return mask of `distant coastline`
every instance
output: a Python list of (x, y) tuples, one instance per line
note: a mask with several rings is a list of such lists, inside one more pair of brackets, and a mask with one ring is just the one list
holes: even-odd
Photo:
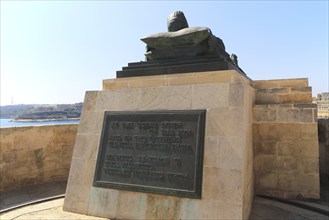
[(12, 122), (39, 122), (56, 121), (75, 120), (79, 120), (83, 105), (82, 101), (81, 103), (69, 104), (41, 104), (33, 105), (35, 104), (23, 105), (16, 105), (0, 106), (0, 118), (5, 119), (13, 119)]
[(63, 119), (57, 120), (59, 119), (53, 120), (39, 120), (41, 119), (35, 120), (26, 120), (22, 122), (23, 121), (13, 121), (13, 118), (5, 118), (7, 119), (1, 118), (0, 121), (0, 129), (4, 128), (17, 127), (42, 126), (55, 125), (74, 124), (79, 124), (80, 120), (75, 120), (69, 119), (67, 120)]
[(12, 119), (8, 122), (43, 122), (60, 121), (78, 121), (81, 119), (79, 118), (56, 118), (50, 119), (52, 118), (46, 119), (14, 119), (16, 118)]

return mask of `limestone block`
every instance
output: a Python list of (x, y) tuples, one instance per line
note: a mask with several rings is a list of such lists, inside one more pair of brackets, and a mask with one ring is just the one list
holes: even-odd
[[(56, 169), (47, 171), (44, 172), (44, 176), (43, 177), (44, 181), (49, 182), (56, 182), (63, 181), (64, 177), (66, 180), (68, 176), (68, 169), (62, 168), (58, 169), (57, 167)], [(35, 185), (34, 183), (33, 185)]]
[(245, 142), (244, 137), (238, 136), (226, 136), (224, 137), (220, 137), (219, 142), (218, 163), (218, 167), (223, 169), (242, 170), (242, 166), (243, 154), (243, 147), (241, 146), (246, 146)]
[(229, 84), (228, 101), (228, 106), (231, 107), (243, 107), (245, 103), (244, 96), (245, 96), (244, 85), (241, 83), (231, 83)]
[(276, 140), (272, 140), (260, 141), (255, 140), (254, 143), (254, 155), (259, 155), (257, 154), (266, 155), (277, 155), (277, 144)]
[(303, 160), (301, 158), (297, 158), (293, 156), (291, 157), (279, 157), (280, 160), (283, 164), (284, 165), (283, 170), (280, 171), (280, 173), (291, 173), (291, 174), (295, 173), (299, 173), (303, 172), (302, 169), (302, 167), (306, 164), (303, 164)]
[(276, 140), (278, 135), (278, 131), (277, 131), (279, 127), (276, 123), (255, 123), (253, 126), (253, 136), (254, 140), (259, 140), (263, 141), (268, 140)]
[(282, 87), (307, 87), (308, 85), (308, 78), (299, 78), (295, 79), (285, 79), (279, 80), (279, 86)]
[(94, 111), (95, 109), (97, 98), (97, 97), (99, 93), (99, 91), (87, 91), (85, 94), (85, 96), (83, 106), (83, 111)]
[(136, 110), (138, 109), (138, 105), (140, 94), (140, 89), (138, 88), (132, 88), (130, 89), (119, 89), (100, 92), (97, 97), (97, 100), (95, 109), (98, 111), (119, 111), (132, 110)]
[(252, 207), (254, 196), (254, 177), (253, 175), (249, 175), (250, 177), (250, 181), (248, 181), (248, 184), (243, 184), (247, 187), (244, 189), (243, 200), (243, 204), (242, 202), (243, 210), (243, 218), (246, 218), (251, 215), (250, 214)]
[(34, 127), (20, 127), (22, 128), (16, 130), (15, 134), (14, 143), (14, 148), (17, 149), (30, 149), (38, 147), (52, 145), (53, 135), (53, 126), (36, 126)]
[(308, 85), (308, 79), (306, 78), (298, 78), (296, 79), (286, 79), (268, 80), (257, 80), (253, 81), (253, 86), (258, 89), (262, 89), (280, 87), (307, 87)]
[(39, 181), (39, 180), (36, 175), (32, 175), (34, 174), (28, 176), (24, 176), (24, 177), (19, 179), (19, 185), (21, 188), (25, 188), (32, 185), (37, 185)]
[(320, 199), (319, 192), (317, 191), (311, 191), (295, 192), (286, 191), (282, 193), (285, 196), (281, 197), (286, 199), (293, 200), (300, 200), (304, 198), (309, 199)]
[[(23, 165), (23, 164), (27, 164), (35, 160), (41, 160), (43, 159), (43, 155), (42, 148), (37, 149), (33, 148), (35, 149), (18, 149), (14, 150), (16, 157), (16, 161), (17, 161)], [(37, 152), (39, 151), (40, 153)]]
[(95, 160), (97, 159), (97, 155), (100, 142), (100, 134), (94, 134), (78, 133), (77, 135), (77, 139), (75, 145), (73, 153), (73, 158), (78, 159), (91, 160)]
[(277, 94), (285, 94), (290, 92), (290, 88), (284, 88), (278, 87), (273, 87), (275, 88), (258, 89), (257, 88), (257, 93), (265, 93), (274, 95)]
[(281, 156), (285, 156), (304, 157), (310, 157), (317, 158), (319, 155), (318, 144), (317, 140), (286, 140), (288, 141), (283, 141), (278, 143), (277, 148), (278, 146), (278, 155)]
[(294, 94), (290, 93), (286, 93), (288, 94), (282, 94), (278, 95), (279, 101), (277, 102), (278, 104), (281, 103), (295, 103), (295, 99)]
[(1, 145), (0, 150), (0, 154), (2, 154), (4, 152), (8, 151), (8, 152), (14, 149), (14, 143), (16, 127), (11, 127), (13, 128), (2, 128), (0, 134)]
[(88, 211), (88, 215), (97, 216), (106, 216), (107, 218), (114, 219), (116, 218), (116, 210), (118, 195), (118, 191), (116, 190), (108, 189), (106, 188), (92, 187), (90, 193)]
[(268, 104), (281, 103), (281, 99), (280, 96), (268, 93), (264, 93), (258, 92), (256, 90), (255, 96), (255, 100), (256, 104)]
[(313, 109), (303, 109), (302, 112), (302, 121), (305, 122), (314, 122)]
[(312, 93), (312, 87), (306, 86), (302, 86), (300, 87), (292, 87), (291, 90), (292, 93), (297, 93), (301, 92)]
[(233, 76), (232, 74), (231, 81), (231, 82), (235, 82), (244, 84), (245, 85), (252, 86), (252, 84), (253, 84), (251, 79), (242, 75), (243, 74), (234, 74)]
[(218, 201), (223, 202), (239, 204), (242, 204), (242, 175), (241, 171), (233, 170), (220, 169), (218, 170), (218, 174), (219, 182), (218, 180), (219, 186), (219, 194)]
[(316, 123), (305, 123), (300, 125), (301, 127), (301, 139), (310, 140), (317, 140), (318, 138), (318, 127)]
[(81, 117), (78, 129), (78, 133), (90, 133), (99, 134), (101, 131), (103, 123), (104, 113), (105, 112), (97, 111), (84, 111), (81, 113)]
[(167, 101), (166, 101), (169, 94), (170, 94), (170, 90), (168, 88), (164, 87), (159, 87), (161, 88), (142, 88), (141, 91), (139, 106), (139, 109), (142, 110), (147, 110), (151, 109), (153, 110), (168, 109)]
[(54, 144), (64, 144), (71, 145), (73, 146), (75, 142), (75, 135), (73, 135), (77, 133), (77, 126), (75, 125), (62, 125), (58, 126), (54, 126), (53, 128)]
[(103, 80), (103, 91), (109, 90), (116, 89), (128, 88), (128, 80), (127, 82), (124, 78), (123, 80), (119, 79), (113, 79), (115, 80), (111, 79), (113, 80)]
[(89, 198), (89, 194), (92, 182), (89, 178), (85, 176), (87, 168), (93, 164), (87, 164), (88, 161), (81, 159), (77, 159), (73, 158), (71, 164), (70, 173), (66, 190), (66, 198), (64, 202), (63, 211), (69, 211), (78, 213), (87, 214), (88, 202)]
[[(202, 219), (217, 219), (218, 217), (217, 218), (218, 209), (216, 200), (202, 200), (204, 201), (196, 200), (184, 199), (181, 204), (181, 215), (180, 213), (179, 219), (195, 219), (195, 220)], [(178, 218), (174, 218), (177, 219), (178, 219)]]
[[(45, 155), (61, 155), (62, 153), (62, 144), (52, 144), (54, 145), (49, 145), (43, 146), (44, 151)], [(73, 148), (74, 143), (73, 142), (71, 147)]]
[(155, 110), (172, 109), (176, 110), (185, 109), (192, 109), (192, 86), (171, 86), (173, 87), (150, 88), (142, 88), (140, 97), (139, 108), (141, 110)]
[(198, 78), (197, 75), (193, 74), (175, 74), (173, 75), (168, 75), (168, 86), (188, 85), (191, 85), (200, 83)]
[(13, 139), (14, 135), (15, 136), (13, 132), (15, 132), (16, 128), (17, 127), (10, 127), (6, 128), (2, 128), (0, 133), (0, 137), (2, 141), (5, 140), (9, 140)]
[(220, 187), (218, 184), (219, 176), (218, 178), (219, 170), (220, 169), (213, 167), (204, 167), (203, 169), (203, 173), (202, 192), (202, 199), (213, 199), (217, 200), (219, 198), (220, 192)]
[(165, 196), (153, 194), (149, 194), (147, 197), (147, 207), (145, 217), (145, 219), (179, 219), (179, 217), (181, 209), (181, 198), (170, 196)]
[[(243, 115), (246, 125), (251, 126), (253, 122), (253, 114), (252, 110), (255, 103), (255, 98), (254, 100), (255, 95), (255, 91), (252, 87), (248, 86), (244, 86), (244, 117)], [(252, 129), (249, 131), (252, 132)], [(252, 136), (253, 135), (249, 136), (252, 137)], [(249, 129), (248, 127), (247, 129)]]
[(320, 193), (319, 192), (319, 175), (308, 175), (294, 174), (296, 175), (288, 174), (278, 174), (279, 180), (279, 189), (296, 192), (296, 194), (299, 192), (303, 193), (304, 192), (311, 191)]
[(219, 141), (219, 137), (215, 136), (207, 136), (206, 138), (205, 136), (204, 153), (204, 160), (203, 165), (206, 167), (218, 167), (218, 157)]
[(296, 140), (300, 139), (300, 125), (297, 123), (277, 123), (275, 124), (276, 128), (277, 138), (279, 140)]
[(278, 174), (276, 173), (265, 173), (258, 177), (259, 179), (257, 180), (262, 187), (263, 188), (270, 189), (274, 189), (274, 190), (278, 188), (279, 181)]
[(277, 121), (284, 122), (313, 122), (313, 109), (311, 108), (293, 108), (295, 107), (288, 108), (284, 106), (279, 106), (278, 113), (278, 117)]
[(293, 99), (295, 103), (312, 103), (312, 94), (311, 92), (309, 93), (294, 93), (293, 95)]
[(20, 187), (19, 183), (19, 179), (17, 177), (16, 172), (13, 172), (13, 168), (14, 170), (17, 164), (15, 162), (11, 162), (9, 163), (0, 163), (0, 174), (1, 172), (0, 179), (0, 192), (6, 191)]
[(303, 120), (302, 115), (302, 111), (304, 110), (297, 108), (279, 108), (278, 111), (278, 121), (283, 122), (301, 122)]
[(242, 211), (242, 205), (240, 204), (224, 202), (218, 202), (218, 203), (217, 207), (218, 211), (217, 219), (244, 219)]
[(304, 159), (300, 160), (301, 165), (301, 169), (304, 174), (311, 174), (318, 175), (319, 173), (319, 159), (317, 158), (302, 158)]
[(227, 70), (229, 71), (216, 71), (204, 72), (201, 74), (197, 74), (198, 82), (198, 84), (202, 84), (217, 83), (228, 83), (232, 82), (232, 76), (238, 73), (236, 73), (236, 71)]
[(195, 109), (201, 109), (214, 108), (227, 107), (228, 101), (228, 85), (226, 84), (198, 84), (200, 85), (195, 85), (193, 86), (192, 97), (192, 108)]
[(317, 122), (318, 113), (317, 108), (314, 108), (313, 111), (313, 118), (314, 116), (313, 121), (313, 122)]
[(243, 112), (241, 108), (213, 108), (208, 111), (207, 110), (206, 125), (206, 136), (235, 136), (239, 134), (236, 132), (242, 132), (241, 129), (243, 126)]
[(146, 219), (145, 213), (146, 215), (147, 201), (147, 195), (142, 193), (123, 191), (119, 191), (117, 199), (116, 214), (116, 218), (119, 219)]
[(148, 77), (141, 81), (142, 83), (142, 85), (140, 85), (144, 88), (149, 87), (156, 87), (167, 86), (168, 82), (167, 84), (167, 79), (163, 77)]
[[(14, 150), (5, 150), (1, 151), (0, 155), (0, 159), (1, 163), (6, 163), (15, 162), (16, 160), (16, 155)], [(4, 147), (1, 143), (1, 148)]]
[(167, 108), (169, 108), (179, 110), (188, 110), (192, 108), (192, 86), (173, 86), (167, 89), (169, 93), (168, 96), (166, 100)]
[(45, 162), (41, 165), (38, 165), (38, 163), (34, 163), (33, 165), (39, 168), (41, 168), (42, 167), (45, 172), (54, 170), (62, 168), (58, 162), (59, 161), (55, 159), (57, 158), (54, 159), (50, 161)]
[(128, 88), (141, 88), (142, 86), (142, 81), (140, 78), (136, 77), (133, 77), (135, 78), (128, 81)]
[[(27, 176), (26, 174), (28, 173), (30, 176), (32, 173), (36, 173), (40, 172), (40, 169), (36, 166), (29, 163), (23, 162), (19, 162), (19, 164), (20, 165), (16, 166), (16, 169), (11, 171), (12, 172), (16, 174), (18, 176), (22, 177)], [(55, 168), (54, 164), (53, 167), (54, 168)]]
[(253, 118), (254, 122), (272, 122), (277, 120), (277, 109), (273, 108), (268, 108), (268, 105), (263, 105), (265, 106), (260, 105), (256, 105), (253, 109)]
[(263, 175), (265, 173), (274, 173), (281, 172), (283, 169), (284, 171), (284, 165), (280, 159), (276, 155), (272, 156), (266, 155), (257, 155), (255, 159), (257, 162), (257, 172), (259, 176)]

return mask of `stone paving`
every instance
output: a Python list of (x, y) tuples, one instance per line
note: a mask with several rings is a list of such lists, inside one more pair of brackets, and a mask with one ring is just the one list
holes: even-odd
[(61, 199), (57, 199), (32, 205), (27, 206), (10, 211), (0, 215), (0, 219), (3, 220), (11, 219), (28, 220), (38, 220), (36, 219), (44, 220), (53, 219), (55, 220), (62, 219), (87, 220), (106, 219), (97, 217), (83, 215), (69, 212), (66, 212), (62, 210), (64, 199), (65, 198), (59, 198)]
[(60, 197), (60, 196), (64, 197), (65, 193), (66, 186), (66, 182), (53, 182), (55, 183), (44, 184), (40, 186), (30, 187), (26, 188), (23, 190), (17, 190), (5, 192), (1, 192), (0, 210), (1, 212), (7, 209), (20, 206), (26, 204), (44, 200), (46, 198), (50, 198)]
[[(1, 193), (0, 220), (21, 219), (21, 220), (36, 219), (40, 219), (44, 220), (51, 219), (76, 219), (81, 220), (86, 219), (95, 220), (97, 219), (102, 220), (107, 218), (96, 217), (67, 212), (63, 211), (64, 196), (66, 185), (65, 183), (53, 183), (17, 191)], [(316, 203), (314, 202), (299, 201), (299, 203), (303, 203), (307, 206), (312, 206), (318, 209), (324, 210), (328, 215), (325, 215), (289, 204), (283, 203), (275, 200), (259, 197), (255, 197), (252, 208), (250, 219), (255, 220), (285, 219), (304, 220), (311, 220), (315, 219), (320, 220), (329, 220), (329, 204), (327, 200), (328, 188), (327, 184), (324, 189), (325, 194), (321, 201)], [(5, 211), (13, 207), (17, 207), (14, 209), (9, 211)]]

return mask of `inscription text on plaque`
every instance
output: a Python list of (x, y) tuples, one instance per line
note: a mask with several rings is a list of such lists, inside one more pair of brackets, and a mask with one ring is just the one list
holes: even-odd
[(148, 111), (126, 112), (105, 112), (103, 127), (94, 180), (94, 186), (136, 191), (195, 198), (201, 198), (202, 178), (203, 151), (205, 122), (205, 110), (172, 110), (168, 111)]

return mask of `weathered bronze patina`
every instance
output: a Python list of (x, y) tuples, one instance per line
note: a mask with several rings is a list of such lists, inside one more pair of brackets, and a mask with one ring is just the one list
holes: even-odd
[(238, 65), (238, 60), (235, 54), (230, 55), (226, 52), (224, 43), (221, 39), (212, 34), (211, 30), (206, 27), (189, 27), (186, 19), (184, 13), (180, 11), (176, 11), (167, 17), (167, 23), (168, 31), (166, 32), (155, 33), (141, 39), (146, 45), (145, 61), (129, 63), (127, 67), (123, 67), (121, 71), (117, 71), (117, 78), (154, 75), (201, 72), (224, 70), (235, 70), (245, 75), (243, 71)]
[(94, 181), (94, 186), (137, 191), (195, 198), (201, 198), (202, 171), (205, 116), (205, 110), (191, 110), (187, 111), (156, 111), (134, 112), (105, 112), (103, 128)]
[[(184, 13), (180, 11), (176, 11), (168, 16), (167, 20), (168, 32), (157, 33), (140, 39), (147, 45), (147, 51), (145, 55), (147, 60), (160, 60), (182, 58), (199, 56), (206, 55), (215, 55), (235, 65), (232, 61), (229, 54), (225, 50), (224, 42), (219, 38), (212, 34), (211, 29), (204, 27), (189, 27), (186, 19)], [(237, 59), (236, 54), (234, 59)]]

